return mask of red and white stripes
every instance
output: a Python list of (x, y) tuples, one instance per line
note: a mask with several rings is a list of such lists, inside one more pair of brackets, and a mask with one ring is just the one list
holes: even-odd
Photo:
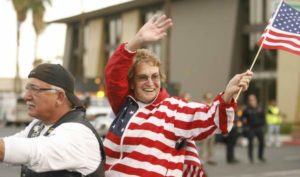
[[(214, 103), (210, 107), (200, 103), (188, 103), (172, 97), (167, 99), (155, 106), (151, 105), (149, 110), (147, 107), (141, 109), (131, 118), (123, 135), (122, 138), (115, 135), (111, 132), (109, 132), (104, 142), (107, 156), (107, 174), (117, 174), (118, 171), (121, 176), (128, 174), (139, 176), (184, 176), (195, 176), (199, 176), (202, 169), (193, 139), (200, 140), (212, 134), (217, 131), (227, 133), (232, 125), (234, 112), (233, 107), (220, 109), (220, 97), (217, 97)], [(175, 149), (175, 144), (179, 138), (183, 138), (187, 139), (187, 146), (180, 150)]]

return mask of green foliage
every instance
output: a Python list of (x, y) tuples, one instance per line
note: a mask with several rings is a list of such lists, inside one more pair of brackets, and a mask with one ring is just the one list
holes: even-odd
[(280, 133), (283, 134), (291, 134), (293, 130), (293, 126), (292, 123), (282, 123), (281, 125), (281, 129)]
[(23, 23), (21, 22), (25, 21), (27, 13), (28, 7), (29, 9), (30, 0), (12, 0), (13, 5), (17, 15), (17, 19), (19, 23)]
[[(11, 0), (12, 2), (17, 15), (17, 19), (19, 23), (21, 23), (26, 20), (26, 17), (28, 10), (32, 10), (33, 14), (33, 18), (36, 18), (36, 20), (42, 20), (43, 18), (44, 13), (46, 4), (52, 5), (52, 4), (51, 0)], [(36, 22), (40, 24), (43, 22)], [(36, 17), (37, 16), (39, 17)]]

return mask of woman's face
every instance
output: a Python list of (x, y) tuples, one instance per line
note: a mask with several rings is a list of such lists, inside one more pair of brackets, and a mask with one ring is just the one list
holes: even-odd
[(145, 103), (151, 103), (157, 96), (158, 95), (161, 88), (161, 83), (159, 71), (159, 67), (151, 65), (150, 63), (141, 63), (136, 66), (133, 80), (131, 84), (131, 89), (133, 89), (134, 95), (137, 100), (142, 102)]

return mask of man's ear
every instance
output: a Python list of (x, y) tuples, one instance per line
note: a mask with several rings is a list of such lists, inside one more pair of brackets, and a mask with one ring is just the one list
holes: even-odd
[(62, 91), (58, 91), (58, 92), (57, 96), (58, 95), (57, 99), (57, 103), (59, 106), (62, 105), (65, 100), (66, 98), (67, 100), (67, 98), (64, 92)]

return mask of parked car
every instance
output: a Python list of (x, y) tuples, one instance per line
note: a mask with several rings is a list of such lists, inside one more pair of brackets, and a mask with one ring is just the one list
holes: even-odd
[(113, 120), (114, 119), (110, 116), (112, 112), (112, 110), (106, 97), (91, 97), (90, 100), (90, 102), (86, 110), (86, 116), (87, 118), (95, 128), (98, 133), (101, 137), (104, 137), (106, 134)]
[(1, 97), (0, 102), (0, 108), (1, 106), (0, 113), (1, 120), (5, 125), (9, 126), (15, 124), (13, 125), (18, 125), (25, 124), (25, 125), (29, 124), (32, 120), (33, 118), (28, 115), (27, 110), (27, 106), (25, 100), (22, 98), (15, 95), (17, 94), (10, 92), (6, 92), (8, 93), (1, 93), (0, 96)]

